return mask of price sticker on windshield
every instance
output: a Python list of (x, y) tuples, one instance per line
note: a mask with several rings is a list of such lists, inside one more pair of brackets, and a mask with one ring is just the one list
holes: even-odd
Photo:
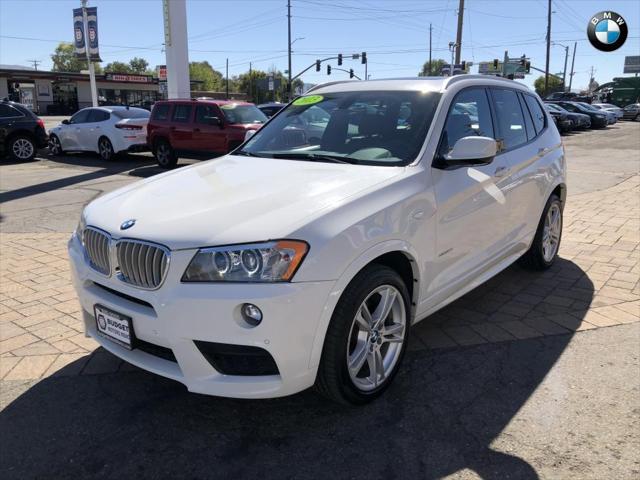
[(318, 103), (322, 101), (324, 97), (321, 95), (311, 95), (309, 96), (301, 97), (295, 100), (293, 103), (294, 106), (303, 106), (312, 105)]

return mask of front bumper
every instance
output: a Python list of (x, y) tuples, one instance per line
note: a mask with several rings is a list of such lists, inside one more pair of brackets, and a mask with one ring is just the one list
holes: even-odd
[[(68, 243), (73, 281), (82, 307), (86, 332), (106, 349), (126, 361), (146, 370), (181, 382), (192, 392), (221, 396), (244, 398), (269, 398), (292, 394), (312, 386), (315, 381), (317, 367), (310, 367), (311, 352), (318, 324), (323, 313), (334, 282), (314, 282), (262, 284), (184, 284), (179, 281), (195, 250), (171, 251), (171, 264), (164, 284), (156, 291), (144, 290), (127, 284), (114, 277), (106, 277), (91, 269), (85, 260), (84, 249), (75, 236)], [(278, 375), (226, 375), (217, 371), (197, 347), (194, 340), (222, 344), (258, 347), (268, 352), (276, 363)], [(94, 312), (96, 303), (132, 318), (135, 337), (148, 344), (170, 350), (175, 361), (141, 348), (127, 349), (97, 334)], [(246, 302), (254, 303), (262, 310), (264, 318), (261, 324), (252, 329), (241, 320), (240, 305)]]

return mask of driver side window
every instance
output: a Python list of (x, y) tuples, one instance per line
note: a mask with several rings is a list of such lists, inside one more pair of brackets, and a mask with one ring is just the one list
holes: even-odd
[(474, 136), (482, 136), (491, 138), (495, 138), (488, 98), (485, 88), (471, 88), (458, 93), (451, 105), (445, 124), (442, 135), (438, 152), (442, 158), (449, 153), (457, 141), (463, 137)]

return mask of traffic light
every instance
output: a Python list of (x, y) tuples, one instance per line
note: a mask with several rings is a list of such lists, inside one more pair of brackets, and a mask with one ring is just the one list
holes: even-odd
[(462, 61), (461, 64), (461, 70), (466, 72), (466, 61)]
[(521, 66), (525, 66), (526, 62), (526, 57), (523, 55), (524, 56), (520, 57), (520, 64)]
[(349, 71), (349, 78), (353, 78), (354, 76), (354, 71), (355, 70), (351, 69)]
[(499, 61), (498, 59), (494, 59), (493, 62), (493, 66), (494, 70), (497, 70), (498, 69), (498, 65)]
[(331, 75), (331, 65), (327, 65), (327, 75)]
[(525, 64), (525, 73), (530, 73), (530, 69), (531, 65), (530, 61), (526, 61)]
[(316, 71), (319, 72), (321, 68), (321, 62), (320, 60), (316, 60)]
[(366, 52), (362, 52), (361, 55), (361, 62), (362, 64), (366, 64), (367, 62)]
[(342, 54), (338, 54), (338, 57), (337, 62), (339, 66), (341, 66), (343, 62), (343, 59)]

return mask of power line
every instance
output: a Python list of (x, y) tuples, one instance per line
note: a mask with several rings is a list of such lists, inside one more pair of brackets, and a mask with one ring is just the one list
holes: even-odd
[(33, 59), (34, 60), (27, 60), (27, 62), (33, 63), (34, 67), (34, 70), (38, 71), (38, 64), (42, 63), (41, 61)]

